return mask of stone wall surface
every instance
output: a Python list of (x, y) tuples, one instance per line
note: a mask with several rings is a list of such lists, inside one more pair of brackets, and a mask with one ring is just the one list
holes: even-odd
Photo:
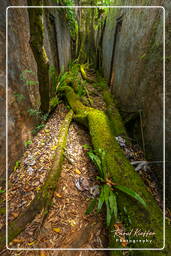
[[(8, 142), (8, 156), (9, 172), (11, 172), (16, 162), (21, 156), (24, 150), (25, 150), (24, 143), (32, 138), (32, 131), (37, 121), (36, 119), (29, 116), (28, 109), (39, 109), (40, 101), (38, 86), (37, 69), (37, 65), (30, 47), (29, 42), (30, 37), (28, 12), (27, 9), (22, 8), (9, 8), (8, 11)], [(70, 37), (68, 30), (58, 12), (57, 9), (51, 9), (51, 13), (54, 19), (54, 25), (44, 14), (45, 35), (44, 44), (51, 65), (56, 67), (58, 73), (63, 70), (66, 69), (71, 57)], [(0, 144), (0, 174), (1, 180), (4, 179), (5, 173), (5, 35), (6, 31), (5, 14), (5, 10), (7, 6), (27, 6), (27, 0), (13, 0), (11, 1), (1, 0), (0, 25), (0, 42), (1, 46), (0, 51), (1, 59), (0, 68), (1, 66), (0, 77), (0, 105), (1, 109)], [(58, 56), (59, 51), (62, 53)], [(32, 81), (31, 85), (29, 81)]]
[(0, 114), (0, 173), (1, 181), (3, 178), (2, 176), (5, 172), (5, 133), (6, 135), (5, 128), (5, 112), (6, 114), (5, 107), (5, 97), (6, 99), (5, 92), (5, 87), (6, 83), (5, 74), (5, 62), (6, 64), (5, 57), (6, 57), (5, 52), (6, 32), (6, 27), (5, 18), (6, 20), (5, 13), (6, 7), (9, 5), (8, 1), (1, 1), (0, 20), (0, 111), (1, 109)]
[[(33, 120), (30, 119), (27, 110), (36, 106), (39, 99), (38, 89), (35, 87), (26, 85), (26, 81), (21, 81), (21, 75), (24, 70), (31, 70), (36, 73), (36, 64), (29, 46), (29, 28), (27, 11), (23, 9), (8, 9), (8, 71), (7, 75), (8, 85), (8, 154), (9, 171), (11, 171), (12, 167), (21, 155), (24, 149), (24, 141), (28, 140), (31, 136), (31, 130), (33, 126)], [(0, 116), (0, 183), (5, 181), (5, 168), (6, 164), (5, 143), (6, 133), (5, 128), (6, 99), (6, 82), (5, 71), (6, 49), (5, 44), (6, 40), (6, 7), (13, 5), (26, 5), (26, 1), (8, 1), (5, 0), (1, 1), (0, 22), (0, 56), (1, 54), (0, 63), (0, 107), (1, 111)], [(37, 79), (36, 75), (30, 73), (29, 79)]]
[[(147, 159), (163, 161), (163, 12), (163, 8), (138, 9), (128, 8), (130, 9), (111, 10), (109, 15), (112, 17), (111, 21), (107, 20), (103, 42), (103, 60), (104, 74), (110, 84), (113, 94), (118, 100), (120, 108), (123, 113), (129, 113), (133, 112), (142, 113), (142, 122), (144, 134), (145, 148)], [(168, 72), (170, 67), (170, 55), (171, 49), (169, 45), (170, 31), (169, 31), (171, 5), (169, 1), (158, 1), (157, 5), (163, 4), (166, 9), (166, 33), (167, 37), (166, 50), (166, 134), (166, 157), (168, 161), (171, 153), (171, 145), (170, 140), (171, 136), (170, 121), (171, 123), (170, 109), (171, 105), (170, 96), (170, 73)], [(171, 194), (171, 173), (168, 166), (166, 169), (166, 179), (167, 195)], [(127, 1), (123, 4), (137, 5), (138, 1)], [(154, 5), (155, 1), (146, 1), (148, 5)], [(162, 170), (157, 175), (162, 176)], [(120, 17), (119, 22), (116, 19)], [(111, 23), (113, 20), (113, 26)]]
[[(46, 33), (45, 34), (45, 47), (49, 58), (56, 67), (57, 65), (57, 64), (54, 60), (54, 52), (56, 52), (56, 59), (58, 59), (58, 65), (59, 72), (61, 72), (67, 69), (68, 63), (70, 62), (71, 58), (71, 41), (70, 34), (65, 21), (62, 13), (60, 9), (61, 8), (47, 8), (46, 11), (46, 16), (45, 25), (46, 23), (45, 29)], [(45, 5), (48, 6), (55, 6), (54, 1), (45, 1)], [(48, 45), (51, 41), (52, 42), (50, 51), (49, 52)]]
[[(165, 118), (166, 135), (165, 133), (166, 138), (165, 142), (166, 142), (166, 189), (166, 196), (169, 198), (171, 194), (171, 163), (170, 165), (171, 157), (171, 71), (171, 44), (170, 46), (171, 38), (171, 1), (167, 1), (165, 2), (166, 16), (166, 93), (166, 97), (165, 101), (166, 105), (165, 104), (166, 110), (166, 120)], [(170, 201), (169, 207), (171, 207), (171, 200), (168, 199), (169, 203)]]
[[(9, 173), (15, 164), (15, 160), (16, 162), (22, 154), (24, 150), (24, 142), (32, 138), (31, 132), (33, 128), (34, 122), (30, 116), (28, 112), (30, 109), (34, 109), (39, 107), (39, 98), (37, 73), (37, 66), (31, 49), (29, 43), (30, 36), (29, 27), (29, 19), (27, 9), (15, 8), (9, 8), (8, 11), (8, 111), (8, 153)], [(11, 1), (11, 5), (19, 5), (19, 1)], [(35, 84), (29, 85), (27, 81), (35, 81)], [(27, 5), (27, 1), (23, 1), (23, 5)]]

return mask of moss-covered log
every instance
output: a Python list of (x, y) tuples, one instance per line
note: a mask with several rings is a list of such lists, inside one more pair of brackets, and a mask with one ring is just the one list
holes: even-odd
[[(8, 243), (11, 241), (25, 229), (26, 225), (32, 221), (36, 215), (40, 213), (43, 209), (46, 215), (51, 205), (53, 195), (56, 188), (58, 179), (59, 179), (63, 161), (64, 153), (64, 149), (66, 146), (67, 137), (69, 126), (73, 116), (73, 112), (71, 109), (66, 116), (60, 129), (59, 133), (59, 137), (56, 151), (54, 157), (53, 164), (52, 168), (49, 173), (44, 184), (39, 192), (38, 191), (35, 197), (29, 206), (24, 210), (22, 214), (18, 216), (15, 220), (10, 223), (9, 222), (8, 231)], [(0, 249), (4, 247), (5, 245), (5, 226), (0, 232)]]
[[(41, 98), (41, 104), (40, 108), (43, 113), (47, 113), (49, 110), (49, 62), (43, 43), (44, 36), (43, 19), (43, 9), (41, 8), (28, 8), (29, 17), (30, 31), (30, 45), (32, 49), (37, 65), (38, 74), (39, 86), (40, 100)], [(42, 4), (42, 0), (28, 0), (28, 5), (31, 6), (41, 6)]]
[(84, 65), (80, 65), (80, 68), (81, 74), (83, 78), (84, 79), (88, 82), (90, 83), (94, 83), (96, 81), (92, 78), (88, 77), (84, 69)]
[(106, 104), (107, 109), (106, 111), (109, 118), (110, 119), (112, 128), (115, 136), (123, 135), (123, 136), (127, 137), (127, 133), (122, 121), (121, 117), (119, 113), (118, 109), (117, 109), (111, 94), (108, 89), (104, 89), (103, 92), (103, 98)]
[[(107, 166), (108, 174), (112, 179), (114, 183), (128, 187), (140, 195), (145, 201), (147, 205), (147, 209), (143, 208), (139, 203), (123, 193), (120, 192), (118, 196), (119, 207), (121, 214), (120, 220), (124, 223), (125, 229), (127, 232), (132, 230), (133, 234), (130, 238), (133, 240), (150, 240), (150, 242), (133, 242), (126, 247), (135, 248), (163, 248), (163, 217), (162, 212), (155, 200), (147, 189), (141, 178), (124, 155), (119, 145), (115, 139), (111, 130), (111, 127), (108, 118), (104, 112), (83, 105), (71, 87), (67, 86), (63, 88), (65, 92), (66, 97), (71, 107), (81, 123), (85, 123), (87, 122), (93, 145), (95, 150), (101, 149), (106, 152), (105, 159)], [(115, 234), (114, 221), (110, 228), (110, 241), (109, 248), (116, 248), (121, 247), (121, 243), (117, 241), (118, 237)], [(144, 239), (143, 235), (133, 235), (138, 228), (139, 232), (147, 232), (149, 231), (154, 233), (154, 235), (149, 235)], [(146, 251), (144, 255), (156, 255), (156, 251)], [(120, 251), (114, 251), (112, 255), (120, 255)], [(127, 210), (127, 217), (124, 217), (124, 206)], [(167, 233), (171, 238), (171, 230), (167, 228)], [(160, 251), (161, 255), (168, 255), (164, 251)], [(140, 251), (136, 251), (136, 255), (142, 255)], [(128, 216), (132, 223), (131, 226), (127, 219)], [(134, 255), (132, 251), (130, 255)], [(170, 248), (169, 242), (167, 245)]]

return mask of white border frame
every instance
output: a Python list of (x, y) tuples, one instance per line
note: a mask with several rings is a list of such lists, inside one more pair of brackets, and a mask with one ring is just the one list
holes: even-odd
[[(111, 251), (137, 251), (135, 250), (151, 251), (149, 250), (158, 251), (163, 250), (165, 247), (165, 8), (162, 6), (8, 6), (6, 9), (6, 248), (9, 250), (22, 251), (20, 250), (27, 251), (38, 251), (42, 250), (47, 251), (63, 251), (61, 250), (68, 251), (80, 251), (78, 250), (87, 251), (87, 250), (94, 251), (106, 251), (104, 250)], [(141, 8), (148, 9), (155, 9), (155, 8), (164, 10), (163, 11), (163, 247), (161, 248), (14, 248), (8, 247), (8, 10), (10, 9), (25, 8), (23, 9), (30, 8), (58, 8), (62, 9), (67, 8), (102, 8), (100, 7), (107, 8), (130, 8), (137, 9)]]

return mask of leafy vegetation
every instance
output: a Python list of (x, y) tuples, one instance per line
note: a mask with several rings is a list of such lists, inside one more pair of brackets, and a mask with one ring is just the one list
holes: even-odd
[(32, 145), (32, 141), (30, 140), (28, 140), (24, 142), (24, 146), (27, 148), (31, 143)]
[(20, 102), (22, 102), (25, 98), (26, 97), (22, 94), (16, 93), (13, 95), (15, 96), (17, 101)]
[(52, 89), (53, 92), (56, 92), (56, 88), (58, 79), (58, 77), (56, 69), (54, 65), (50, 65), (49, 70), (49, 77), (51, 81)]
[[(49, 114), (50, 113), (42, 114), (42, 112), (36, 109), (29, 109), (28, 112), (30, 116), (35, 117), (39, 120), (40, 123), (36, 125), (34, 129), (32, 130), (32, 134), (35, 135), (36, 135), (38, 131), (45, 127), (45, 122), (48, 120)], [(28, 146), (27, 144), (26, 146)]]
[(44, 125), (46, 124), (41, 123), (41, 124), (36, 125), (34, 129), (32, 130), (32, 134), (35, 135), (36, 135), (38, 131), (39, 131), (46, 126)]
[(52, 110), (61, 102), (57, 96), (56, 96), (52, 98), (51, 97), (50, 104), (50, 109)]
[[(105, 203), (106, 207), (107, 213), (106, 217), (106, 222), (108, 227), (111, 223), (112, 218), (114, 217), (116, 222), (118, 219), (118, 206), (117, 199), (118, 193), (119, 191), (124, 193), (136, 200), (140, 203), (146, 208), (146, 204), (142, 197), (134, 191), (124, 186), (116, 184), (112, 181), (108, 175), (106, 166), (105, 161), (105, 151), (104, 151), (100, 149), (97, 151), (99, 152), (91, 150), (87, 152), (88, 155), (97, 168), (99, 172), (100, 176), (97, 176), (97, 179), (101, 181), (101, 191), (98, 200), (97, 199), (93, 199), (88, 208), (86, 212), (86, 214), (90, 214), (97, 206), (97, 212), (99, 212), (102, 208)], [(84, 148), (88, 149), (87, 145), (84, 145)], [(125, 208), (124, 211), (126, 212)]]
[(84, 143), (83, 148), (86, 149), (90, 150), (91, 148), (91, 146), (87, 144), (85, 144)]
[(16, 161), (14, 168), (14, 171), (16, 171), (16, 170), (20, 165), (21, 162), (20, 161)]
[(40, 111), (36, 109), (28, 109), (28, 112), (30, 116), (36, 116), (37, 117), (41, 115), (41, 111)]
[[(76, 14), (74, 8), (64, 8), (66, 9), (62, 9), (58, 10), (60, 11), (62, 15), (63, 14), (66, 21), (66, 25), (67, 24), (70, 31), (71, 36), (74, 40), (76, 37), (76, 35), (78, 31), (78, 23), (76, 18)], [(53, 0), (54, 2), (63, 6), (73, 6), (75, 5), (74, 0)]]
[(31, 70), (27, 70), (27, 69), (23, 71), (22, 72), (20, 75), (20, 80), (24, 81), (25, 85), (31, 86), (33, 85), (37, 85), (39, 84), (38, 81), (34, 80), (31, 80), (31, 78), (33, 75), (37, 75)]

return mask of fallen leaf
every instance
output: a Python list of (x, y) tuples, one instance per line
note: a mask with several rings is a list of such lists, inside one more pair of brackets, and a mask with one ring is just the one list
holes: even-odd
[(45, 252), (44, 251), (40, 251), (40, 256), (46, 256)]
[(61, 198), (62, 196), (58, 193), (55, 192), (55, 196)]
[(35, 242), (35, 241), (28, 243), (29, 246), (33, 245)]
[(21, 239), (15, 239), (11, 242), (16, 243), (20, 243), (24, 241)]
[(18, 213), (13, 212), (12, 215), (15, 219), (18, 215)]
[(62, 232), (61, 231), (61, 229), (59, 228), (53, 228), (53, 232), (54, 231), (58, 233)]
[(51, 150), (56, 150), (57, 146), (58, 145), (51, 147)]
[(39, 191), (41, 189), (40, 186), (39, 186), (34, 189), (37, 191)]
[(76, 224), (76, 221), (75, 221), (71, 219), (72, 220), (68, 220), (68, 221), (73, 228)]
[(43, 130), (46, 132), (44, 133), (49, 133), (51, 131), (48, 129)]
[(82, 173), (77, 169), (73, 170), (75, 171), (75, 173), (80, 175)]

